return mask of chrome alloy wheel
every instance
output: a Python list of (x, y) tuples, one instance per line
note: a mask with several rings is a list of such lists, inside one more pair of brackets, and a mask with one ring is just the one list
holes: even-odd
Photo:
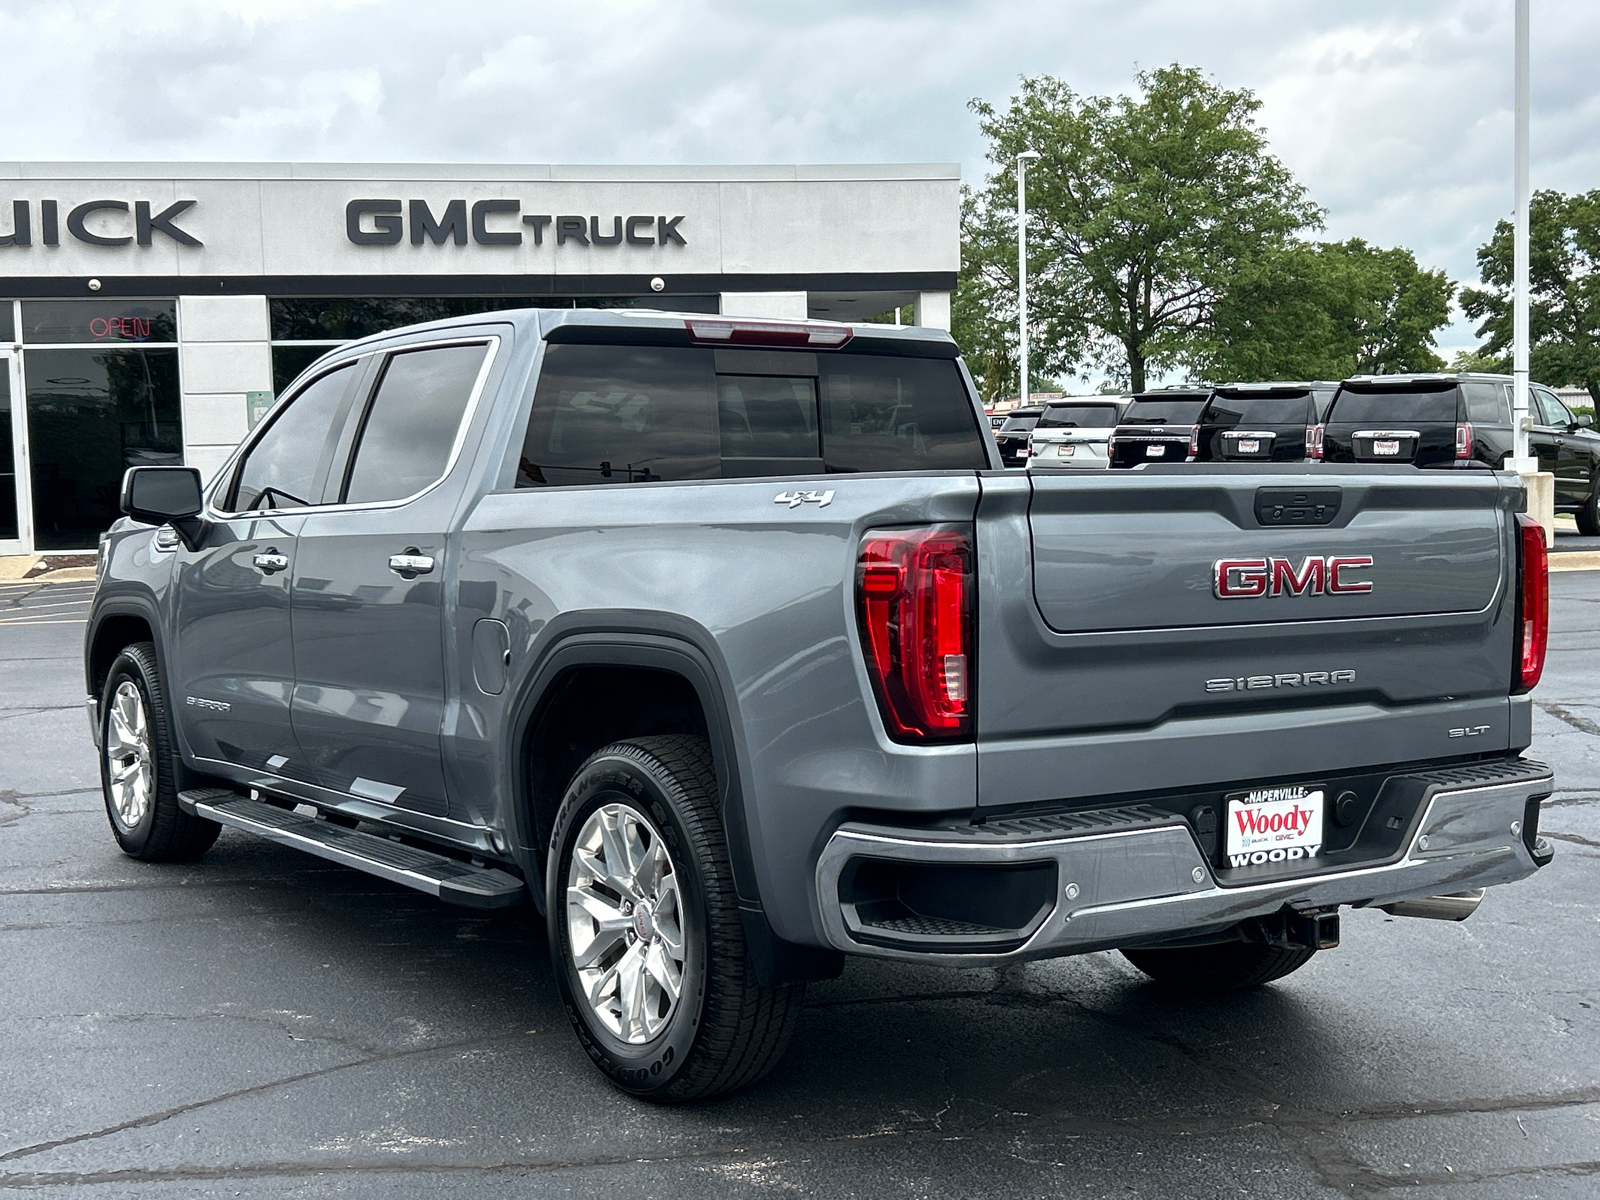
[(142, 821), (148, 811), (155, 785), (153, 755), (149, 720), (142, 694), (132, 680), (124, 680), (118, 686), (110, 704), (106, 726), (104, 750), (113, 815), (125, 830), (132, 830)]
[(666, 1027), (679, 1002), (685, 958), (683, 910), (674, 865), (658, 830), (645, 815), (625, 803), (603, 804), (588, 816), (576, 838), (567, 876), (566, 913), (570, 952), (583, 996), (602, 1025), (626, 1043), (638, 1045), (650, 1041)]

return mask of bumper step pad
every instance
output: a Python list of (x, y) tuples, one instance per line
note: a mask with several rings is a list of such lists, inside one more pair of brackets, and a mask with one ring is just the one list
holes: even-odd
[(448, 902), (475, 908), (494, 908), (521, 904), (527, 897), (522, 879), (496, 868), (477, 866), (380, 836), (356, 831), (224, 789), (202, 789), (179, 793), (180, 805), (194, 814), (337, 863), (428, 893)]

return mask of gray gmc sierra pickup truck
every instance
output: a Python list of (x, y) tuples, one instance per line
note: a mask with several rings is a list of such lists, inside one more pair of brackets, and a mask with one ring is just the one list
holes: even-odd
[(846, 953), (966, 967), (1115, 948), (1158, 982), (1210, 991), (1250, 987), (1289, 973), (1337, 941), (1341, 905), (1462, 919), (1488, 886), (1527, 877), (1552, 855), (1536, 826), (1552, 773), (1523, 757), (1546, 639), (1546, 549), (1514, 475), (1390, 466), (1218, 463), (1080, 474), (1004, 471), (954, 343), (934, 330), (553, 309), (502, 313), (412, 327), (342, 346), (308, 369), (205, 487), (189, 467), (131, 468), (123, 485), (123, 519), (106, 536), (85, 647), (88, 701), (114, 837), (136, 859), (199, 856), (226, 825), (470, 906), (535, 904), (545, 919), (556, 981), (582, 1045), (619, 1087), (662, 1101), (693, 1099), (749, 1084), (774, 1066), (795, 1026), (805, 982), (837, 974)]

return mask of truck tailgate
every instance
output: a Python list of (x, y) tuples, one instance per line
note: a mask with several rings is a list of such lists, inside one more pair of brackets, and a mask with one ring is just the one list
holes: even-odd
[(980, 804), (1000, 805), (1164, 789), (1504, 750), (1514, 737), (1509, 689), (1514, 631), (1512, 512), (1519, 492), (1490, 472), (1206, 465), (1091, 476), (986, 477), (979, 515), (978, 735)]

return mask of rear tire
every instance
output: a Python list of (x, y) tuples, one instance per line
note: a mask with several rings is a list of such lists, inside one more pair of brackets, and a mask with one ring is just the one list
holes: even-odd
[(761, 987), (747, 950), (718, 805), (712, 755), (704, 737), (668, 735), (615, 743), (591, 755), (572, 780), (554, 822), (546, 887), (549, 941), (558, 988), (579, 1040), (600, 1070), (620, 1089), (654, 1102), (673, 1103), (702, 1099), (749, 1085), (768, 1073), (783, 1055), (802, 1010), (804, 985)]
[(1231, 942), (1197, 947), (1125, 949), (1120, 952), (1138, 969), (1160, 984), (1185, 991), (1214, 994), (1248, 990), (1286, 976), (1309, 962), (1318, 951), (1305, 947), (1280, 947), (1252, 942)]
[(175, 743), (168, 703), (152, 643), (144, 642), (126, 646), (111, 666), (101, 698), (101, 770), (104, 801), (114, 836), (124, 852), (143, 861), (184, 861), (199, 857), (217, 840), (221, 825), (183, 811), (176, 798), (188, 777)]
[(1597, 479), (1588, 501), (1576, 511), (1576, 521), (1579, 533), (1584, 536), (1593, 537), (1600, 536), (1600, 479)]

